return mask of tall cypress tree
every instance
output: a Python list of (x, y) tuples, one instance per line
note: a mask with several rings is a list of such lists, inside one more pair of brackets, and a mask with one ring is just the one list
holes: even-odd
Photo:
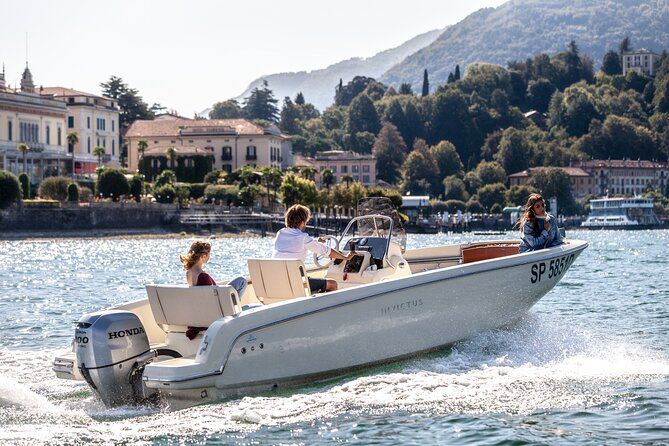
[(456, 81), (461, 79), (461, 73), (460, 69), (459, 64), (457, 64), (455, 70), (454, 77)]
[(424, 71), (422, 90), (422, 97), (428, 96), (429, 94), (429, 87), (428, 72), (426, 68)]
[(456, 80), (454, 75), (451, 71), (448, 76), (447, 81), (448, 84), (455, 82), (455, 80)]

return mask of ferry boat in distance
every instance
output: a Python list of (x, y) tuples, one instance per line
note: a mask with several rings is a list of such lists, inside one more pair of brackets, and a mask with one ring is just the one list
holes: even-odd
[(653, 199), (636, 197), (630, 198), (607, 198), (596, 199), (590, 200), (590, 213), (586, 221), (582, 223), (581, 227), (589, 229), (641, 229), (658, 228), (662, 226), (661, 222), (655, 214), (653, 208)]

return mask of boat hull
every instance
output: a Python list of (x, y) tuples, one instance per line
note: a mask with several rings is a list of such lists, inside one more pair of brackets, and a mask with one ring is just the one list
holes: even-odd
[(344, 374), (354, 370), (401, 359), (447, 346), (485, 330), (507, 325), (521, 317), (562, 278), (587, 243), (573, 241), (560, 247), (419, 273), (405, 278), (326, 294), (316, 298), (299, 299), (216, 322), (208, 330), (205, 339), (207, 347), (194, 358), (188, 369), (162, 367), (158, 364), (147, 366), (144, 376), (146, 386), (160, 389), (164, 396), (178, 406), (224, 398), (240, 394), (284, 387)]

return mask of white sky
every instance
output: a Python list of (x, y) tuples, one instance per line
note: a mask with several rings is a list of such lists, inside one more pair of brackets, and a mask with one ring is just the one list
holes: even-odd
[(501, 5), (505, 0), (420, 0), (408, 2), (373, 0), (249, 0), (238, 2), (207, 0), (164, 0), (160, 1), (130, 0), (101, 1), (95, 0), (0, 0), (0, 62), (6, 65), (8, 83), (17, 84), (25, 63), (25, 37), (28, 32), (28, 60), (36, 85), (69, 87), (93, 93), (100, 93), (99, 84), (113, 74), (121, 77), (132, 87), (136, 88), (149, 104), (156, 102), (190, 117), (215, 102), (239, 95), (252, 80), (263, 75), (281, 72), (318, 69), (350, 57), (366, 57), (398, 45), (420, 33), (453, 24), (482, 7)]

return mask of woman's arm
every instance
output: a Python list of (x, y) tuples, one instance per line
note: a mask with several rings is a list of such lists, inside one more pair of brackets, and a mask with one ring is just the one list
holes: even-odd
[(527, 222), (524, 226), (523, 237), (532, 250), (543, 248), (550, 236), (549, 232), (544, 228), (542, 230), (540, 236), (535, 236), (534, 230), (533, 226), (531, 222)]

